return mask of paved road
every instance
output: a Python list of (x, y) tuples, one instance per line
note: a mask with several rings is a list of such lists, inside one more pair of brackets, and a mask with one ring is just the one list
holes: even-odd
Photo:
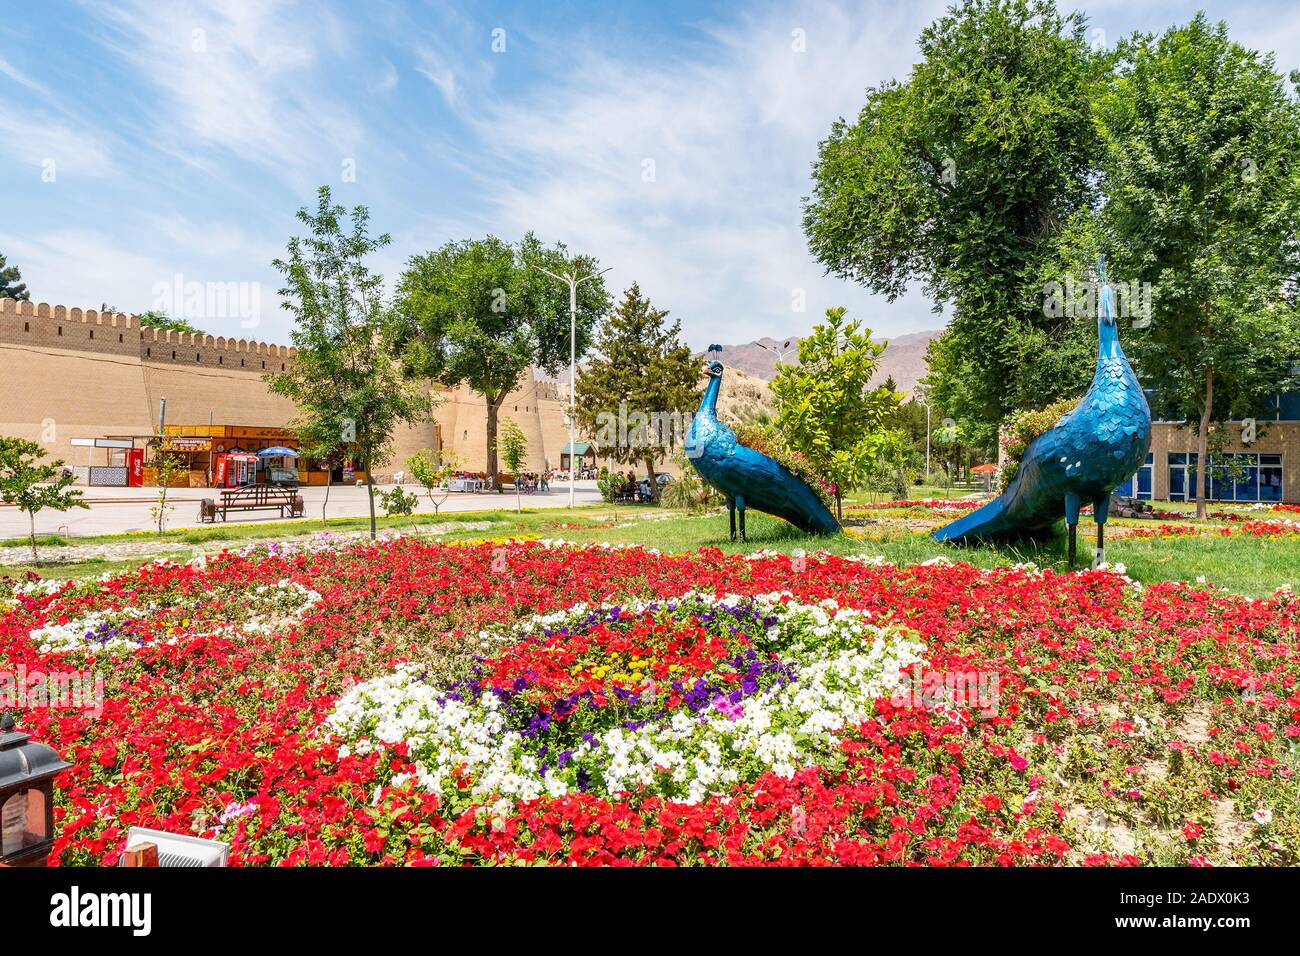
[[(44, 510), (36, 517), (37, 534), (61, 533), (79, 536), (146, 530), (154, 526), (149, 510), (156, 504), (157, 488), (94, 488), (84, 489), (89, 509), (72, 509), (66, 512)], [(176, 507), (169, 514), (168, 525), (172, 528), (199, 526), (198, 509), (201, 497), (219, 497), (214, 489), (171, 489), (167, 500)], [(439, 507), (442, 513), (484, 510), (514, 510), (514, 494), (474, 494), (454, 493)], [(335, 486), (329, 489), (328, 517), (360, 516), (369, 513), (365, 487)], [(28, 534), (28, 516), (13, 506), (0, 504), (0, 538), (15, 538)], [(568, 504), (568, 486), (564, 485), (547, 492), (521, 496), (525, 508), (563, 507)], [(320, 486), (299, 489), (305, 500), (306, 520), (319, 520), (326, 490)], [(276, 511), (231, 513), (229, 524), (254, 524), (279, 519)], [(581, 505), (600, 503), (600, 496), (594, 481), (578, 481), (574, 503)], [(416, 512), (432, 514), (434, 508), (422, 495)], [(417, 491), (416, 486), (407, 485), (407, 491)], [(377, 502), (377, 513), (383, 513)]]

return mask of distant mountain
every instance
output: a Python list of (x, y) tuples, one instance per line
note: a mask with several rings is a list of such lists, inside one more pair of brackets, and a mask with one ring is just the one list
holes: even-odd
[[(928, 343), (942, 333), (937, 330), (903, 334), (887, 339), (888, 346), (879, 358), (879, 367), (872, 381), (873, 386), (880, 384), (892, 375), (899, 390), (905, 393), (910, 392), (927, 370), (925, 357)], [(774, 379), (779, 350), (792, 362), (797, 356), (798, 338), (782, 340), (765, 337), (754, 342), (738, 345), (723, 345), (722, 360), (726, 366), (742, 371), (751, 376), (768, 381)]]

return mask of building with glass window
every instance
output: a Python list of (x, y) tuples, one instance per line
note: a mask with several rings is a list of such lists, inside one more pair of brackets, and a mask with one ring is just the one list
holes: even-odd
[[(1277, 394), (1254, 420), (1253, 442), (1249, 420), (1236, 420), (1226, 424), (1232, 439), (1216, 454), (1210, 456), (1209, 500), (1229, 502), (1277, 502), (1300, 503), (1300, 389)], [(1177, 422), (1157, 421), (1153, 422), (1151, 450), (1139, 471), (1116, 490), (1116, 494), (1148, 500), (1171, 501), (1194, 501), (1198, 462), (1196, 429)]]

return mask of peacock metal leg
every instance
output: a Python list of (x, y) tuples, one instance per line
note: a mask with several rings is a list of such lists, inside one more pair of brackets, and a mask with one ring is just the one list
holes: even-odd
[(1097, 524), (1096, 550), (1093, 563), (1094, 569), (1105, 562), (1104, 547), (1104, 526), (1108, 518), (1109, 496), (1094, 501), (1094, 518)]
[(737, 535), (736, 514), (736, 507), (733, 499), (727, 499), (730, 523), (730, 540), (734, 541)]
[(743, 496), (736, 496), (736, 506), (739, 512), (739, 535), (742, 542), (747, 541), (746, 532), (746, 505)]
[(1068, 530), (1068, 568), (1073, 569), (1076, 559), (1076, 535), (1081, 505), (1081, 498), (1077, 494), (1067, 493), (1065, 501), (1067, 526)]

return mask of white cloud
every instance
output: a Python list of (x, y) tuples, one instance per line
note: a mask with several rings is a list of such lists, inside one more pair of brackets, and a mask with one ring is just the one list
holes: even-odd
[[(606, 40), (559, 45), (573, 61), (557, 72), (570, 78), (522, 100), (481, 104), (465, 114), (496, 163), (482, 185), (488, 204), (480, 226), (508, 234), (530, 229), (601, 257), (619, 290), (637, 279), (653, 300), (680, 316), (693, 343), (803, 332), (831, 305), (846, 304), (875, 329), (889, 333), (936, 326), (940, 321), (919, 296), (891, 306), (849, 283), (826, 277), (807, 252), (800, 225), (800, 198), (810, 191), (809, 165), (835, 117), (857, 115), (867, 86), (909, 72), (915, 48), (897, 39), (917, 35), (939, 3), (864, 16), (832, 4), (818, 4), (713, 28), (700, 37), (691, 60), (637, 62), (630, 47)], [(804, 30), (805, 52), (795, 50), (795, 29)], [(799, 289), (806, 295), (806, 312), (794, 311)]]
[(87, 229), (53, 230), (39, 234), (0, 234), (0, 248), (4, 249), (11, 263), (19, 263), (33, 300), (72, 307), (99, 309), (105, 303), (125, 311), (138, 311), (148, 308), (149, 303), (142, 299), (153, 283), (170, 278), (173, 268), (151, 257), (120, 247), (111, 234)]
[(18, 70), (4, 58), (0, 56), (0, 74), (21, 85), (33, 91), (48, 95), (48, 88)]
[(220, 223), (197, 223), (178, 213), (149, 215), (144, 220), (148, 229), (166, 238), (170, 248), (179, 257), (219, 260), (244, 261), (260, 269), (269, 268), (269, 263), (284, 252), (284, 247), (258, 237), (251, 236), (238, 226)]
[(221, 151), (289, 174), (321, 153), (351, 156), (364, 137), (363, 125), (335, 101), (318, 94), (319, 73), (344, 42), (338, 25), (326, 11), (300, 10), (278, 0), (197, 0), (161, 5), (143, 0), (128, 0), (116, 5), (95, 5), (89, 9), (106, 23), (105, 43), (154, 86), (165, 109), (157, 116), (153, 127), (164, 148), (201, 164), (204, 151)]
[(371, 92), (380, 93), (386, 93), (391, 91), (399, 85), (399, 74), (391, 62), (384, 60), (381, 77), (370, 85)]
[[(103, 177), (112, 169), (109, 148), (97, 133), (72, 127), (62, 122), (34, 113), (22, 111), (0, 103), (0, 152), (32, 167), (31, 180), (34, 189), (43, 186), (56, 189), (59, 179), (70, 176)], [(46, 168), (53, 169), (53, 182), (42, 182), (41, 176)]]

